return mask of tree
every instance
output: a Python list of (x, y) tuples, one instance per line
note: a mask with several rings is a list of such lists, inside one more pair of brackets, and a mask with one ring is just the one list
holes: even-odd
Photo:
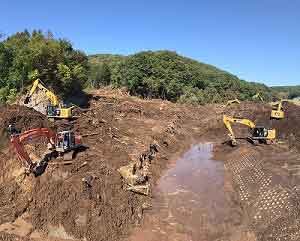
[(270, 100), (272, 95), (269, 88), (262, 84), (253, 83), (247, 82), (227, 72), (220, 70), (213, 66), (198, 62), (188, 58), (181, 56), (174, 52), (166, 51), (149, 51), (138, 53), (130, 56), (102, 55), (94, 55), (90, 57), (91, 72), (90, 77), (90, 82), (93, 87), (98, 87), (106, 84), (102, 76), (102, 67), (104, 64), (108, 66), (110, 71), (110, 82), (113, 86), (120, 87), (126, 86), (130, 94), (140, 96), (144, 98), (160, 98), (174, 101), (200, 103), (200, 104), (224, 102), (230, 99), (239, 98), (243, 100), (252, 100), (252, 96), (258, 92), (266, 96), (266, 100)]
[[(0, 42), (0, 88), (8, 87), (7, 88), (19, 91), (23, 89), (23, 85), (31, 85), (33, 79), (39, 77), (48, 87), (53, 89), (58, 95), (66, 96), (79, 91), (87, 80), (88, 76), (88, 60), (86, 55), (80, 51), (74, 50), (71, 43), (64, 39), (55, 39), (50, 31), (45, 34), (40, 30), (34, 30), (31, 34), (26, 30), (23, 32), (18, 32)], [(13, 92), (7, 95), (13, 96)]]
[(111, 74), (109, 66), (105, 63), (102, 64), (96, 67), (93, 71), (94, 71), (94, 75), (92, 81), (92, 83), (93, 87), (98, 88), (101, 86), (111, 85)]

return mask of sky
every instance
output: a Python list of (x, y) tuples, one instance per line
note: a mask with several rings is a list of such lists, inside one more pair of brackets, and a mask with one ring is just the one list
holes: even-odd
[(8, 36), (18, 31), (38, 29), (51, 30), (56, 38), (66, 38), (71, 41), (76, 48), (84, 51), (88, 54), (107, 53), (127, 55), (144, 50), (170, 50), (175, 51), (179, 54), (213, 65), (230, 72), (245, 80), (260, 82), (270, 85), (300, 85), (300, 0), (176, 0), (110, 0), (106, 1), (96, 0), (51, 0), (47, 1), (27, 0), (2, 0), (0, 7), (0, 31)]

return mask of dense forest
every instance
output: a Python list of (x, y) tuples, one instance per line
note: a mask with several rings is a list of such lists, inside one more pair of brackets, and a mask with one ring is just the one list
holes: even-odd
[(241, 100), (252, 100), (254, 95), (258, 93), (266, 100), (272, 100), (278, 93), (282, 96), (292, 98), (300, 95), (300, 87), (278, 87), (270, 88), (263, 84), (245, 81), (227, 72), (210, 65), (199, 62), (179, 55), (175, 52), (167, 51), (151, 51), (141, 52), (128, 56), (101, 54), (88, 56), (79, 50), (75, 50), (70, 42), (65, 39), (55, 39), (52, 33), (36, 30), (30, 33), (26, 30), (4, 38), (0, 33), (0, 102), (13, 102), (18, 93), (24, 93), (34, 79), (39, 78), (50, 88), (63, 97), (73, 96), (77, 92), (86, 87), (93, 88), (99, 88), (103, 86), (124, 87), (132, 94), (145, 98), (160, 98), (176, 102), (199, 104), (223, 102), (227, 100), (237, 98)]
[(39, 78), (48, 86), (61, 95), (66, 96), (72, 94), (77, 91), (81, 90), (88, 79), (88, 58), (83, 52), (73, 49), (72, 44), (68, 41), (64, 39), (54, 39), (52, 32), (43, 33), (42, 31), (34, 31), (30, 33), (24, 30), (6, 38), (2, 37), (2, 41), (0, 41), (0, 102), (6, 102), (13, 101), (17, 93), (22, 92), (24, 88), (31, 84), (34, 79)]
[(300, 85), (296, 86), (281, 86), (271, 87), (273, 91), (276, 91), (280, 97), (285, 98), (291, 99), (298, 98), (300, 97)]
[(231, 99), (238, 98), (241, 100), (251, 100), (256, 93), (260, 93), (267, 101), (272, 98), (272, 90), (263, 84), (247, 82), (227, 72), (221, 70), (213, 66), (198, 62), (194, 60), (181, 56), (174, 52), (166, 51), (147, 51), (128, 56), (110, 55), (95, 55), (89, 56), (89, 60), (91, 68), (90, 83), (93, 87), (97, 87), (105, 85), (112, 85), (118, 87), (126, 87), (131, 94), (140, 96), (144, 98), (159, 98), (187, 103), (197, 103), (201, 104), (222, 102)]

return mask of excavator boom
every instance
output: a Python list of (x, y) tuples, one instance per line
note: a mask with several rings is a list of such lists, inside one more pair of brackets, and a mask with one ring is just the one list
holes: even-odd
[(25, 151), (24, 146), (24, 142), (31, 140), (38, 137), (44, 136), (48, 138), (49, 142), (54, 147), (55, 143), (56, 134), (49, 129), (47, 128), (36, 128), (38, 129), (33, 129), (25, 132), (21, 134), (20, 135), (16, 134), (11, 135), (11, 140), (10, 140), (14, 147), (20, 159), (25, 161), (25, 164), (28, 169), (31, 170), (33, 166), (33, 164), (27, 152)]
[(247, 126), (251, 128), (255, 128), (255, 124), (251, 121), (247, 119), (241, 119), (232, 117), (225, 115), (223, 117), (223, 121), (225, 125), (229, 132), (229, 136), (231, 140), (233, 145), (236, 145), (237, 143), (236, 138), (233, 131), (231, 124), (232, 123), (239, 123)]
[(260, 93), (259, 92), (255, 94), (252, 98), (254, 100), (258, 99), (262, 102), (264, 102), (264, 100)]
[(38, 78), (37, 80), (35, 80), (30, 91), (28, 96), (26, 98), (24, 102), (24, 104), (28, 104), (30, 100), (31, 97), (36, 90), (37, 88), (43, 91), (49, 99), (51, 104), (51, 105), (56, 106), (60, 105), (59, 104), (59, 98), (51, 91), (44, 86)]
[(240, 102), (237, 98), (232, 100), (227, 101), (226, 106), (226, 107), (231, 105), (232, 104), (236, 103), (239, 104), (240, 104)]

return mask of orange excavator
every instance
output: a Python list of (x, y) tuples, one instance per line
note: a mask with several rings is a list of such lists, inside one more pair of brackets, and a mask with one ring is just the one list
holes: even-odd
[(51, 130), (47, 128), (38, 128), (27, 131), (23, 133), (18, 133), (13, 126), (9, 126), (9, 131), (11, 136), (10, 141), (14, 147), (19, 157), (25, 164), (26, 172), (31, 173), (37, 174), (37, 173), (41, 166), (47, 164), (49, 156), (45, 155), (42, 160), (36, 163), (32, 162), (32, 161), (29, 155), (26, 151), (24, 147), (24, 143), (32, 140), (39, 137), (46, 137), (48, 140), (48, 149), (51, 151), (50, 154), (54, 152), (60, 156), (64, 156), (64, 159), (66, 159), (64, 155), (68, 156), (71, 160), (74, 151), (82, 146), (81, 141), (81, 136), (77, 136), (71, 131), (64, 131), (56, 133)]

